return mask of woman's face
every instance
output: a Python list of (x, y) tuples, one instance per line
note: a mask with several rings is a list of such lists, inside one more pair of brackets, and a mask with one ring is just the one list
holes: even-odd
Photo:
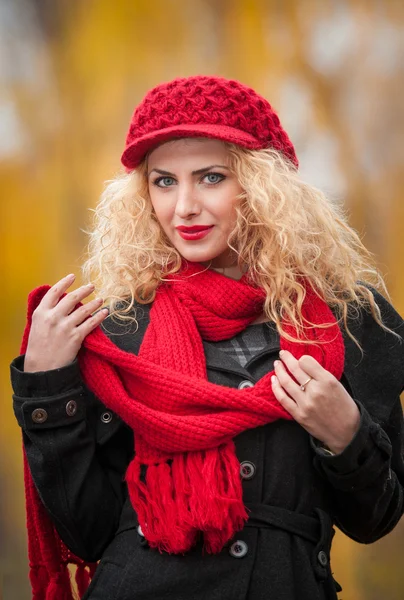
[(162, 144), (150, 153), (148, 160), (148, 185), (151, 201), (159, 223), (173, 245), (184, 258), (191, 262), (210, 263), (214, 267), (223, 267), (233, 265), (237, 258), (227, 245), (227, 238), (234, 226), (236, 217), (235, 208), (237, 201), (237, 195), (243, 191), (235, 176), (227, 167), (229, 160), (228, 151), (223, 143), (217, 140), (202, 138), (188, 138), (175, 140)]

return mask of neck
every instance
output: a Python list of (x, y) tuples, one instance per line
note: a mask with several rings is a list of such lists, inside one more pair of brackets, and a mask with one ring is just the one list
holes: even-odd
[(242, 277), (243, 273), (238, 266), (239, 265), (231, 265), (233, 266), (225, 267), (211, 267), (211, 269), (216, 271), (217, 272), (222, 274), (227, 277), (238, 280)]

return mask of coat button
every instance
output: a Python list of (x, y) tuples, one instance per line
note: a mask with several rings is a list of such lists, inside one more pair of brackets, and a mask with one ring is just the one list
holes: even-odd
[(256, 470), (256, 469), (255, 465), (251, 462), (247, 461), (244, 461), (240, 463), (240, 472), (241, 478), (245, 480), (249, 480), (253, 478), (255, 474)]
[(39, 424), (43, 423), (47, 420), (48, 416), (48, 415), (46, 410), (42, 408), (36, 408), (32, 413), (31, 417), (34, 422)]
[(237, 558), (242, 558), (246, 555), (248, 551), (248, 548), (247, 543), (241, 540), (237, 540), (230, 546), (229, 553), (232, 557)]
[(113, 417), (111, 412), (110, 411), (106, 411), (102, 413), (100, 418), (102, 422), (107, 424), (111, 422)]
[(245, 380), (239, 383), (241, 384), (238, 385), (238, 389), (243, 390), (241, 389), (249, 388), (254, 386), (254, 383), (248, 380)]
[(148, 546), (148, 542), (145, 537), (143, 533), (142, 529), (140, 525), (138, 525), (137, 530), (138, 535), (139, 537), (139, 541), (140, 545), (145, 547)]
[(328, 564), (328, 559), (326, 554), (325, 551), (321, 550), (318, 554), (318, 560), (320, 564), (324, 567)]
[(72, 400), (70, 400), (66, 405), (66, 412), (68, 416), (73, 416), (76, 414), (77, 410), (77, 405), (76, 401)]

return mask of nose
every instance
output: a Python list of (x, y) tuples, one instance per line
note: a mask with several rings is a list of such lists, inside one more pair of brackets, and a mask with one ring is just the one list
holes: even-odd
[(179, 218), (184, 219), (188, 218), (192, 216), (200, 214), (201, 210), (201, 205), (200, 200), (198, 197), (197, 192), (191, 183), (183, 183), (182, 185), (178, 183), (177, 190), (177, 197), (176, 202), (175, 213)]

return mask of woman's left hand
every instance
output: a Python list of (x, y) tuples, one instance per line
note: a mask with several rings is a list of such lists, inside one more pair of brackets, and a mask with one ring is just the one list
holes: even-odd
[[(326, 370), (310, 355), (304, 355), (298, 360), (289, 352), (285, 350), (280, 352), (281, 361), (274, 361), (275, 374), (272, 378), (272, 388), (275, 396), (279, 402), (304, 429), (327, 446), (335, 454), (342, 452), (352, 439), (359, 427), (360, 413), (356, 404), (344, 387), (331, 373)], [(303, 384), (305, 389), (300, 389)]]

